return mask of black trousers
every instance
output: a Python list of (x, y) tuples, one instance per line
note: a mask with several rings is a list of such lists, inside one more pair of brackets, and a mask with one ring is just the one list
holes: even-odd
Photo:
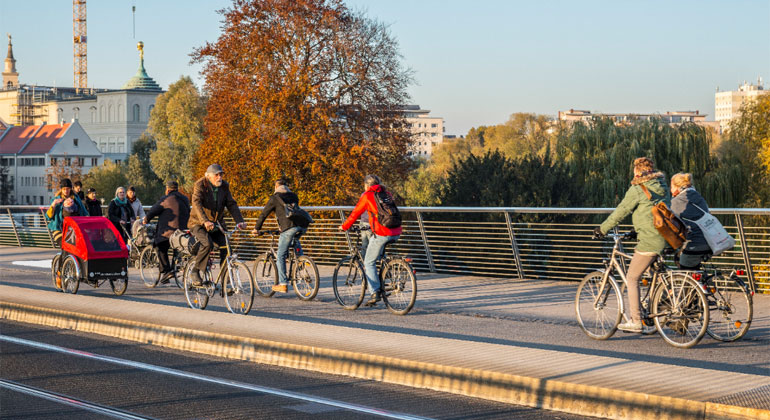
[(199, 244), (198, 252), (195, 257), (196, 267), (199, 271), (205, 271), (208, 261), (209, 254), (213, 248), (213, 245), (216, 244), (220, 246), (220, 263), (223, 262), (227, 255), (227, 251), (224, 247), (226, 243), (226, 239), (223, 233), (219, 230), (208, 232), (203, 225), (197, 225), (190, 228), (191, 234), (195, 237)]
[(164, 272), (170, 271), (170, 264), (168, 256), (168, 252), (170, 248), (170, 243), (167, 239), (162, 241), (155, 244), (157, 249), (159, 261), (161, 267), (161, 271)]

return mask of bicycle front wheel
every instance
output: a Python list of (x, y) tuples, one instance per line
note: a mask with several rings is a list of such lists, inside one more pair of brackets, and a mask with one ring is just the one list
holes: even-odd
[(197, 287), (192, 285), (192, 271), (196, 268), (195, 260), (191, 259), (184, 268), (183, 281), (185, 295), (189, 308), (205, 310), (209, 300), (208, 290), (205, 286)]
[(298, 256), (296, 263), (296, 269), (294, 278), (292, 283), (295, 293), (299, 299), (306, 301), (312, 300), (318, 293), (320, 285), (319, 274), (316, 265), (313, 260), (306, 256)]
[(707, 333), (716, 340), (731, 342), (740, 339), (748, 332), (753, 316), (753, 306), (752, 297), (747, 287), (743, 281), (736, 277), (722, 275), (714, 277), (708, 285), (711, 294), (708, 298), (710, 311)]
[(248, 314), (253, 304), (255, 284), (252, 275), (246, 264), (236, 261), (229, 266), (228, 273), (225, 273), (225, 301), (227, 306), (231, 313), (244, 314)]
[(669, 277), (656, 287), (653, 295), (652, 312), (657, 330), (667, 343), (677, 348), (690, 348), (697, 344), (706, 333), (709, 321), (708, 303), (700, 285), (688, 275), (683, 273), (670, 272), (662, 275)]
[(412, 268), (407, 262), (400, 258), (389, 261), (386, 265), (382, 274), (382, 286), (383, 290), (382, 297), (386, 306), (390, 312), (399, 315), (406, 315), (413, 307), (416, 301), (417, 291), (416, 277)]
[(362, 264), (358, 258), (347, 256), (340, 261), (335, 268), (332, 281), (333, 289), (337, 302), (346, 309), (351, 310), (357, 309), (363, 302), (366, 290), (366, 282)]
[(147, 246), (142, 251), (139, 258), (139, 267), (140, 275), (146, 287), (151, 288), (156, 287), (160, 278), (160, 264), (157, 253), (157, 250), (151, 246)]
[(189, 260), (192, 259), (175, 252), (174, 253), (171, 263), (171, 269), (173, 273), (174, 282), (179, 289), (183, 289), (183, 278), (184, 268)]
[(610, 276), (605, 283), (603, 280), (604, 272), (596, 271), (585, 276), (578, 287), (575, 300), (575, 307), (577, 319), (582, 330), (592, 339), (601, 340), (607, 339), (615, 333), (622, 317), (621, 306), (621, 295), (616, 282)]
[(253, 275), (256, 287), (256, 291), (262, 296), (267, 297), (271, 297), (275, 293), (272, 289), (273, 285), (277, 285), (278, 283), (277, 268), (274, 260), (266, 253), (259, 256), (254, 263)]

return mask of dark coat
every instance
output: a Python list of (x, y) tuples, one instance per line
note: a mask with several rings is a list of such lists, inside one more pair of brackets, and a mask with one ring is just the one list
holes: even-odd
[(298, 225), (286, 217), (286, 212), (284, 203), (289, 204), (294, 203), (298, 204), (299, 200), (296, 194), (290, 191), (287, 192), (281, 192), (273, 194), (269, 199), (267, 203), (264, 207), (259, 218), (256, 223), (255, 228), (256, 230), (260, 230), (266, 218), (273, 212), (275, 212), (279, 227), (282, 232)]
[[(687, 188), (679, 193), (677, 196), (671, 199), (671, 211), (685, 223), (690, 229), (687, 236), (688, 242), (684, 250), (687, 251), (709, 251), (710, 248), (699, 226), (692, 221), (699, 219), (704, 216), (704, 211), (709, 212), (708, 206), (704, 198), (693, 188)], [(699, 206), (703, 211), (699, 210)]]
[(243, 223), (244, 221), (238, 206), (231, 193), (227, 182), (223, 180), (218, 192), (216, 202), (215, 202), (211, 183), (205, 177), (201, 177), (194, 185), (191, 203), (192, 208), (188, 224), (191, 230), (195, 226), (203, 225), (207, 221), (214, 222), (220, 222), (226, 230), (227, 229), (224, 223), (224, 211), (226, 207), (236, 223)]
[(121, 234), (123, 234), (120, 224), (122, 212), (121, 211), (121, 207), (125, 207), (129, 220), (127, 220), (126, 230), (130, 232), (131, 227), (130, 226), (131, 221), (135, 219), (135, 216), (133, 210), (128, 202), (124, 205), (119, 203), (113, 199), (110, 203), (108, 207), (108, 213), (107, 217)]
[(172, 233), (178, 229), (184, 230), (188, 228), (188, 223), (190, 215), (190, 203), (187, 197), (177, 191), (174, 191), (164, 196), (146, 212), (145, 221), (150, 222), (153, 218), (158, 217), (158, 223), (154, 240), (155, 245), (168, 240)]
[(85, 202), (88, 212), (89, 216), (101, 216), (103, 215), (101, 207), (101, 201), (99, 200), (93, 200), (86, 198)]

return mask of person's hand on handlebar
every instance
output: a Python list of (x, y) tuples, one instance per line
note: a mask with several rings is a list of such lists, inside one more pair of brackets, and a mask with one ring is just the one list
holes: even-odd
[(632, 228), (627, 234), (626, 232), (625, 238), (629, 240), (633, 240), (637, 239), (637, 232)]
[(210, 221), (206, 221), (205, 223), (204, 221), (204, 226), (207, 231), (212, 231), (215, 227), (214, 223)]
[(602, 232), (600, 227), (596, 227), (593, 231), (593, 234), (592, 239), (603, 239), (605, 236), (606, 235)]
[(342, 231), (346, 231), (345, 230), (341, 224), (339, 227), (338, 225), (338, 230)]

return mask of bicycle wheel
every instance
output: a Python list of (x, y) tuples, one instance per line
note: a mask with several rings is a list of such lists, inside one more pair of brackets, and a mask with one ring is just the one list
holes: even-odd
[(277, 268), (275, 262), (268, 253), (266, 253), (259, 256), (254, 263), (253, 275), (256, 287), (256, 291), (262, 296), (267, 297), (271, 297), (275, 293), (272, 289), (272, 286), (278, 284)]
[(161, 273), (159, 261), (156, 248), (147, 245), (142, 251), (139, 258), (140, 274), (145, 286), (149, 288), (153, 288), (157, 286)]
[[(58, 291), (62, 291), (61, 280), (61, 272), (59, 266), (61, 258), (61, 254), (56, 254), (52, 259), (51, 266), (51, 270), (53, 287)], [(59, 279), (57, 282), (57, 278)]]
[(192, 272), (195, 268), (195, 260), (190, 260), (184, 268), (183, 280), (185, 295), (189, 308), (205, 310), (209, 300), (208, 292), (206, 287), (198, 287), (192, 286)]
[(603, 283), (604, 271), (595, 271), (585, 276), (578, 287), (575, 300), (575, 307), (577, 319), (582, 330), (592, 339), (601, 340), (607, 339), (615, 333), (622, 317), (621, 306), (621, 295), (617, 284), (611, 276)]
[(335, 268), (332, 281), (333, 289), (337, 302), (346, 309), (351, 310), (357, 309), (363, 301), (366, 291), (366, 282), (362, 264), (358, 258), (347, 256), (340, 261)]
[(79, 278), (78, 274), (79, 270), (77, 261), (74, 257), (70, 256), (64, 260), (61, 271), (62, 290), (67, 293), (76, 294), (79, 287)]
[(749, 329), (753, 316), (753, 306), (752, 297), (744, 282), (736, 277), (722, 275), (714, 277), (708, 285), (711, 293), (708, 297), (710, 312), (707, 333), (714, 339), (727, 342), (735, 341), (743, 337)]
[(312, 300), (317, 295), (320, 285), (318, 270), (313, 260), (306, 256), (299, 256), (295, 264), (296, 269), (294, 278), (292, 282), (295, 293), (299, 299), (306, 301)]
[(189, 260), (187, 256), (175, 252), (172, 258), (171, 264), (171, 268), (173, 273), (173, 278), (175, 283), (178, 288), (183, 289), (183, 278), (184, 268)]
[(231, 313), (248, 314), (252, 306), (254, 297), (254, 281), (251, 273), (246, 264), (239, 261), (235, 261), (228, 268), (229, 272), (225, 274), (224, 282), (225, 286), (225, 301), (228, 309)]
[(708, 304), (700, 285), (687, 274), (674, 272), (661, 274), (669, 278), (662, 278), (663, 282), (656, 287), (653, 295), (652, 312), (657, 330), (667, 343), (677, 348), (689, 348), (697, 344), (706, 333), (709, 320)]
[(416, 301), (417, 291), (416, 277), (412, 268), (407, 262), (400, 258), (396, 258), (388, 262), (384, 268), (381, 278), (383, 292), (382, 297), (386, 306), (390, 312), (399, 315), (406, 315), (413, 307)]
[(115, 295), (120, 296), (124, 294), (127, 289), (128, 280), (127, 276), (122, 278), (116, 279), (110, 279), (109, 282), (113, 292)]

